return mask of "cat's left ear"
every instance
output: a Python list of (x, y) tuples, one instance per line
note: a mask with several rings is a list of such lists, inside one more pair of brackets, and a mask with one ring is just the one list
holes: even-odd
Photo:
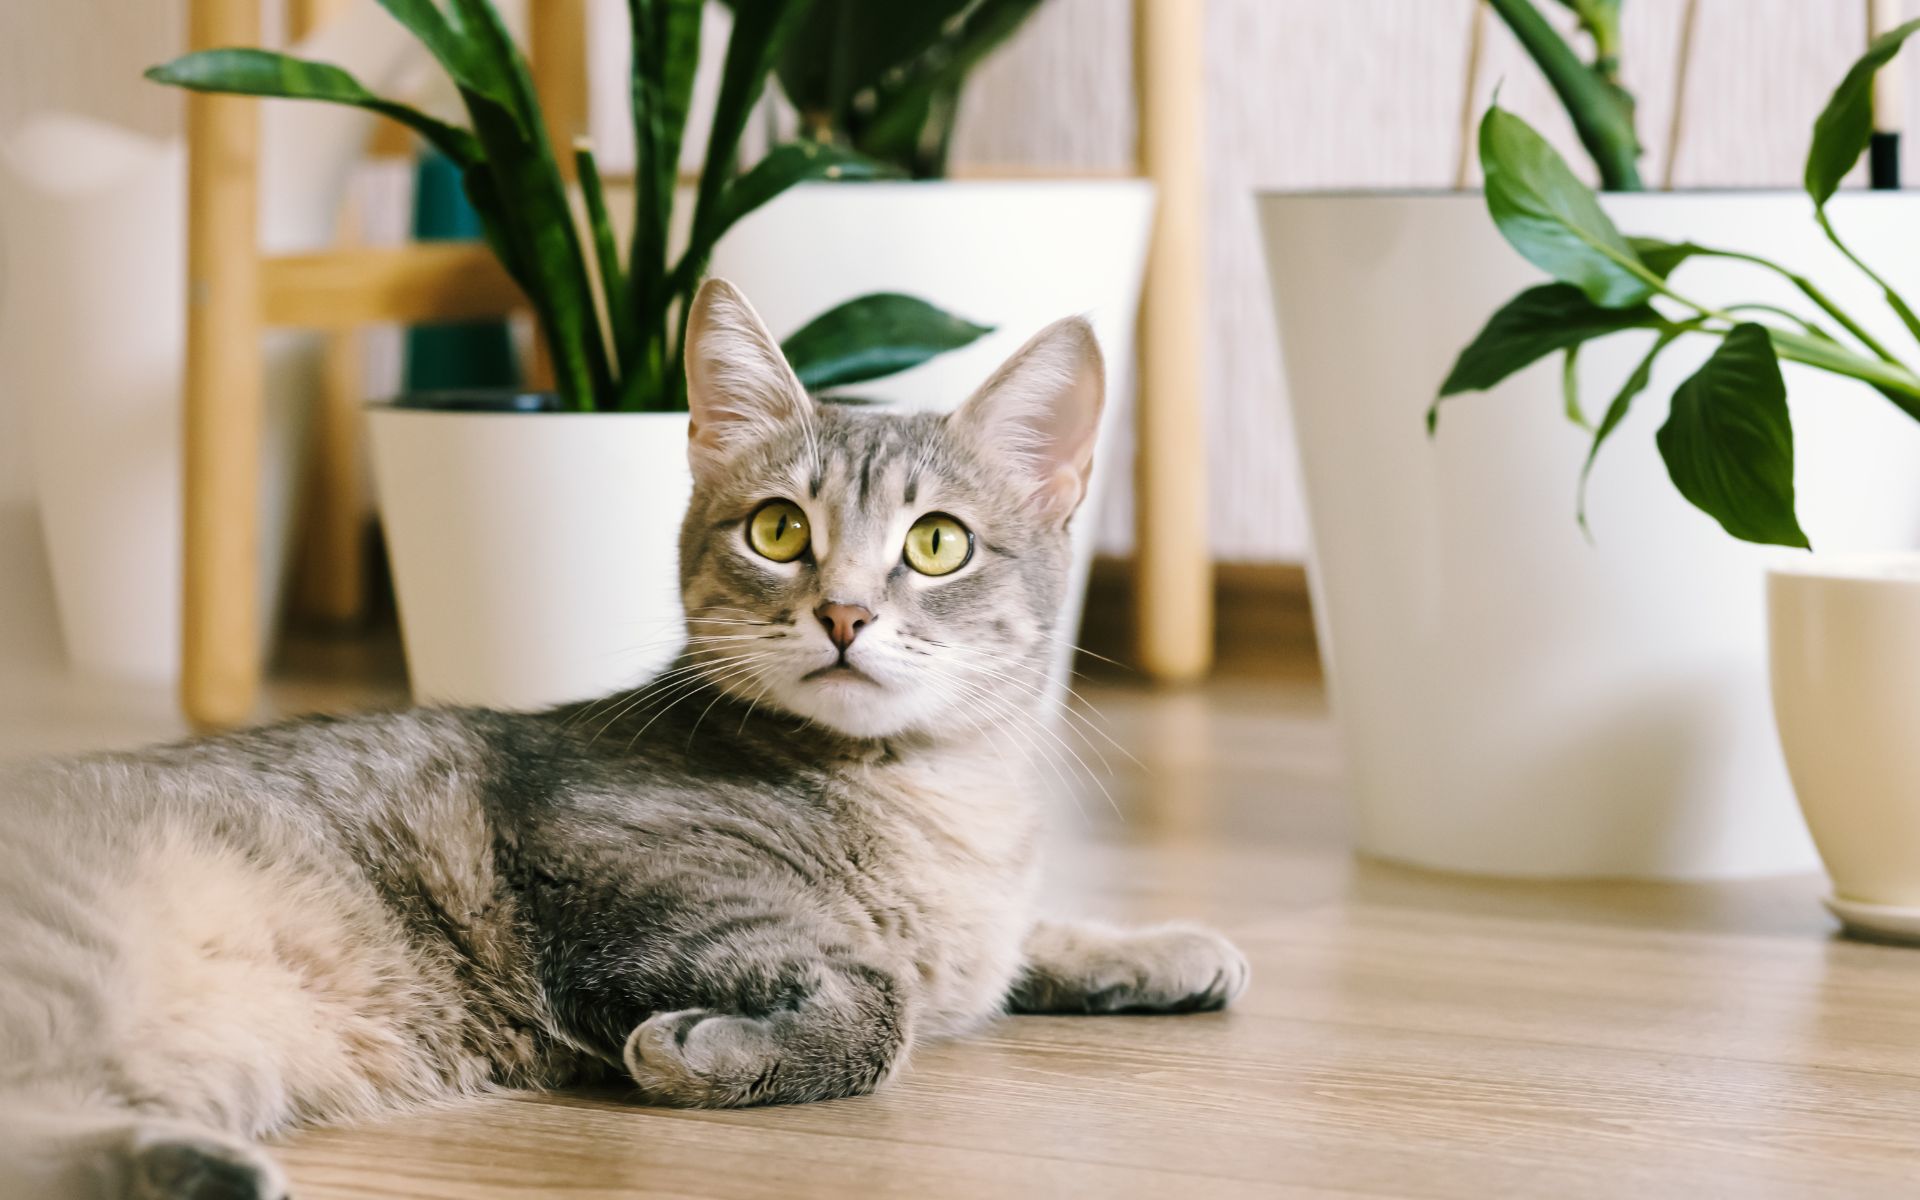
[(686, 334), (685, 359), (690, 417), (690, 459), (696, 475), (726, 457), (738, 443), (774, 436), (794, 422), (805, 421), (813, 403), (786, 360), (779, 345), (743, 294), (725, 279), (708, 278), (691, 302)]
[(950, 418), (993, 452), (1011, 456), (1033, 480), (1032, 500), (1044, 515), (1064, 523), (1084, 499), (1105, 393), (1103, 357), (1089, 321), (1072, 316), (1045, 327), (1001, 366)]

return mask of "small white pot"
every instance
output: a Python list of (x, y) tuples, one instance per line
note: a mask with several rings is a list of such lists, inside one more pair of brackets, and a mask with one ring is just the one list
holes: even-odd
[(1038, 180), (810, 184), (793, 188), (742, 220), (717, 246), (710, 271), (739, 285), (777, 337), (785, 338), (827, 309), (867, 292), (905, 292), (996, 331), (961, 350), (944, 354), (908, 372), (848, 388), (852, 393), (904, 408), (947, 410), (961, 402), (1031, 335), (1053, 320), (1079, 313), (1093, 321), (1108, 364), (1108, 398), (1087, 499), (1074, 523), (1075, 568), (1061, 614), (1053, 679), (1065, 687), (1102, 511), (1113, 479), (1124, 477), (1128, 456), (1136, 317), (1153, 213), (1153, 188), (1144, 180)]
[(1910, 940), (1920, 939), (1920, 556), (1814, 556), (1774, 567), (1767, 578), (1773, 707), (1786, 761), (1801, 808), (1834, 886), (1830, 906), (1850, 928)]
[[(1524, 876), (1738, 877), (1812, 869), (1816, 860), (1783, 769), (1766, 701), (1762, 570), (1781, 553), (1737, 542), (1675, 493), (1654, 443), (1670, 394), (1712, 350), (1707, 338), (1677, 342), (1599, 458), (1588, 495), (1591, 545), (1574, 522), (1576, 481), (1592, 437), (1563, 418), (1558, 356), (1518, 373), (1491, 392), (1451, 399), (1431, 440), (1421, 418), (1456, 355), (1498, 306), (1544, 277), (1503, 242), (1477, 194), (1265, 196), (1261, 212), (1313, 542), (1310, 581), (1362, 850), (1440, 869)], [(1829, 551), (1910, 549), (1920, 542), (1920, 427), (1862, 384), (1788, 364), (1801, 518), (1815, 546)], [(1890, 345), (1905, 336), (1874, 288), (1823, 240), (1800, 193), (1605, 195), (1601, 203), (1624, 232), (1766, 254), (1808, 274)], [(1850, 245), (1908, 295), (1920, 294), (1919, 197), (1853, 193), (1837, 197), (1830, 211)], [(1746, 264), (1698, 259), (1675, 273), (1678, 288), (1712, 305), (1759, 299), (1806, 310), (1790, 286)], [(1650, 339), (1634, 333), (1587, 345), (1578, 362), (1589, 413), (1597, 418)]]
[(371, 410), (372, 451), (408, 666), (415, 696), (425, 702), (528, 709), (610, 694), (655, 674), (679, 649), (681, 634), (677, 538), (690, 492), (686, 414), (457, 412), (377, 407)]

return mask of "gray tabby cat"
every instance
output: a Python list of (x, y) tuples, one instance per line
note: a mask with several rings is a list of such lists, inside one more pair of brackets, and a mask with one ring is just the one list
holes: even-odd
[(680, 548), (688, 646), (675, 669), (624, 697), (534, 714), (444, 709), (299, 721), (174, 746), (30, 766), (0, 788), (0, 1196), (279, 1197), (284, 1177), (251, 1140), (302, 1124), (346, 1122), (500, 1088), (549, 1087), (623, 1074), (652, 1103), (721, 1107), (865, 1094), (896, 1073), (917, 1041), (965, 1033), (1002, 1012), (1177, 1012), (1220, 1008), (1246, 984), (1245, 960), (1217, 934), (1180, 926), (1131, 931), (1034, 918), (1036, 811), (1013, 732), (1036, 716), (1070, 553), (1066, 527), (1084, 491), (1104, 388), (1099, 350), (1085, 321), (1064, 320), (1039, 333), (954, 414), (889, 414), (813, 403), (744, 298), (718, 280), (697, 297), (688, 332), (693, 493)]

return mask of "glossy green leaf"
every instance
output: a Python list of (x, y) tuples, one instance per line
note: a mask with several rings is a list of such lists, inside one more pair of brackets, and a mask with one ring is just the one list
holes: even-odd
[(783, 342), (783, 351), (805, 388), (817, 390), (870, 380), (905, 371), (943, 353), (963, 347), (992, 331), (992, 327), (975, 324), (946, 312), (918, 298), (894, 293), (874, 293), (848, 301), (815, 318)]
[(760, 160), (753, 168), (725, 188), (713, 223), (712, 238), (723, 236), (735, 223), (791, 187), (801, 183), (816, 181), (852, 182), (899, 178), (904, 174), (897, 167), (838, 146), (813, 142), (796, 142), (779, 146)]
[[(464, 89), (462, 96), (488, 159), (487, 168), (505, 228), (525, 277), (522, 282), (547, 340), (559, 391), (569, 407), (588, 411), (617, 405), (612, 365), (596, 306), (588, 256), (548, 134), (526, 61), (489, 0), (450, 0), (454, 31), (469, 55), (469, 68), (489, 84), (486, 96)], [(508, 98), (506, 103), (495, 102), (500, 93)]]
[(942, 43), (949, 24), (958, 20), (977, 0), (813, 0), (779, 57), (777, 72), (783, 92), (805, 120), (839, 124), (854, 115), (851, 110), (857, 97), (869, 98), (891, 72), (910, 72)]
[(1610, 36), (1617, 41), (1618, 5), (1614, 0), (1574, 0), (1569, 4), (1595, 37), (1601, 60), (1593, 64), (1584, 63), (1557, 30), (1542, 16), (1530, 0), (1489, 0), (1490, 4), (1537, 65), (1561, 101), (1601, 177), (1602, 186), (1609, 191), (1640, 190), (1637, 162), (1642, 149), (1635, 133), (1634, 100), (1613, 78), (1618, 66)]
[(226, 48), (195, 52), (148, 70), (145, 77), (156, 82), (206, 92), (321, 101), (347, 105), (378, 113), (408, 126), (463, 167), (481, 158), (480, 146), (472, 134), (404, 105), (372, 94), (349, 73), (334, 66), (255, 48)]
[(724, 193), (733, 176), (740, 139), (749, 115), (761, 95), (772, 64), (805, 6), (792, 0), (733, 0), (734, 17), (697, 194), (689, 244), (675, 273), (677, 291), (689, 288), (704, 274), (705, 263), (717, 236), (715, 231)]
[(638, 360), (638, 328), (630, 306), (630, 295), (605, 199), (604, 187), (595, 156), (583, 141), (574, 148), (576, 174), (587, 215), (588, 230), (596, 264), (607, 323), (616, 357), (615, 366), (622, 375), (634, 371)]
[(622, 383), (622, 408), (660, 407), (667, 399), (660, 374), (665, 362), (666, 321), (673, 296), (669, 279), (669, 248), (683, 145), (700, 51), (704, 0), (628, 0), (632, 58), (630, 101), (635, 132), (634, 221), (628, 257), (629, 308), (639, 327), (637, 344), (629, 351), (647, 369), (628, 372)]
[(1580, 290), (1566, 283), (1551, 283), (1528, 288), (1496, 312), (1456, 360), (1440, 391), (1441, 397), (1487, 389), (1548, 354), (1605, 335), (1636, 327), (1654, 327), (1661, 323), (1660, 315), (1644, 303), (1630, 308), (1602, 308), (1592, 303)]
[(1559, 154), (1522, 119), (1496, 106), (1489, 110), (1480, 126), (1480, 150), (1488, 211), (1504, 237), (1519, 253), (1552, 276), (1579, 288), (1595, 304), (1609, 308), (1626, 308), (1645, 302), (1655, 291), (1653, 279), (1632, 248), (1601, 209), (1592, 191), (1575, 177)]
[(425, 46), (464, 95), (479, 95), (509, 112), (525, 133), (523, 117), (516, 109), (513, 94), (505, 79), (498, 74), (495, 64), (488, 62), (473, 39), (450, 19), (435, 0), (379, 0), (380, 4)]
[(1591, 445), (1579, 476), (1576, 515), (1582, 529), (1587, 531), (1586, 498), (1588, 480), (1601, 448), (1628, 414), (1634, 399), (1648, 387), (1655, 363), (1662, 352), (1681, 335), (1700, 326), (1696, 323), (1666, 327), (1656, 338), (1652, 346), (1637, 364), (1614, 396), (1593, 435)]
[(1831, 198), (1845, 175), (1851, 170), (1869, 145), (1872, 129), (1872, 85), (1874, 76), (1898, 53), (1907, 38), (1920, 28), (1920, 19), (1900, 25), (1875, 39), (1865, 54), (1854, 63), (1815, 122), (1804, 174), (1805, 188), (1817, 206), (1823, 206)]
[(1626, 241), (1640, 261), (1650, 272), (1664, 280), (1685, 261), (1697, 255), (1716, 253), (1691, 242), (1675, 243), (1653, 238), (1637, 236), (1627, 236)]
[(1767, 328), (1747, 322), (1734, 328), (1703, 367), (1675, 391), (1668, 419), (1657, 434), (1657, 444), (1674, 485), (1689, 502), (1717, 520), (1728, 533), (1744, 541), (1804, 548), (1810, 546), (1794, 512), (1793, 437), (1784, 384)]
[(968, 74), (1017, 30), (1032, 14), (1042, 0), (979, 0), (966, 12), (961, 27), (947, 38), (939, 57), (907, 75), (896, 84), (887, 82), (876, 97), (874, 113), (858, 144), (869, 154), (910, 164), (921, 152), (944, 151), (947, 128), (928, 129), (929, 116), (944, 111), (950, 118), (959, 87)]

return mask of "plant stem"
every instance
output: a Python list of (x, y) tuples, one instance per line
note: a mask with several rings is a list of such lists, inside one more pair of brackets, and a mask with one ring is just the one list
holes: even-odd
[(1587, 66), (1529, 0), (1488, 0), (1541, 70), (1563, 103), (1599, 173), (1604, 191), (1637, 191), (1643, 189), (1636, 163), (1641, 150), (1634, 132), (1631, 108), (1599, 69)]
[(1873, 353), (1885, 362), (1904, 366), (1897, 357), (1846, 313), (1808, 278), (1761, 256), (1735, 251), (1697, 247), (1696, 252), (1706, 255), (1751, 263), (1774, 272), (1791, 283)]
[(1892, 287), (1844, 244), (1833, 227), (1823, 205), (1817, 205), (1815, 211), (1816, 219), (1830, 242), (1863, 273), (1881, 288), (1889, 306), (1893, 308), (1913, 337), (1920, 342), (1920, 319)]
[[(1784, 359), (1862, 381), (1874, 386), (1916, 420), (1920, 420), (1920, 377), (1900, 365), (1881, 362), (1860, 356), (1837, 344), (1771, 326), (1768, 331), (1777, 354)], [(1723, 338), (1731, 329), (1678, 321), (1670, 328), (1685, 333), (1697, 332)], [(1709, 316), (1737, 324), (1738, 318), (1724, 312), (1708, 312)]]

